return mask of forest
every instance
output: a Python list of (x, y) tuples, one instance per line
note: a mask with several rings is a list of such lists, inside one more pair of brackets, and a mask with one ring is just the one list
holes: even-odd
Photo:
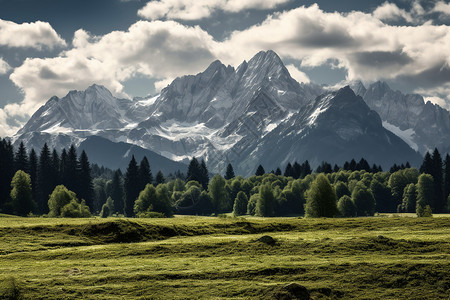
[(28, 152), (22, 142), (16, 151), (9, 141), (3, 139), (0, 143), (0, 212), (23, 216), (76, 217), (88, 217), (92, 215), (138, 217), (171, 217), (175, 214), (188, 215), (220, 216), (231, 213), (235, 216), (252, 215), (264, 217), (283, 216), (336, 217), (372, 216), (378, 213), (415, 213), (420, 217), (430, 216), (434, 213), (444, 213), (450, 211), (450, 158), (447, 154), (443, 160), (437, 149), (425, 155), (420, 169), (412, 168), (409, 163), (392, 166), (388, 173), (375, 164), (371, 165), (363, 158), (345, 162), (342, 167), (324, 162), (313, 171), (308, 162), (287, 164), (282, 172), (281, 167), (267, 173), (260, 164), (252, 177), (235, 176), (232, 165), (228, 164), (225, 174), (210, 175), (204, 160), (191, 159), (186, 175), (179, 172), (165, 176), (160, 170), (154, 177), (146, 156), (138, 164), (133, 155), (125, 172), (92, 165), (84, 151), (78, 156), (76, 148), (72, 145), (68, 150), (64, 149), (59, 153), (45, 144), (38, 155), (34, 149)]

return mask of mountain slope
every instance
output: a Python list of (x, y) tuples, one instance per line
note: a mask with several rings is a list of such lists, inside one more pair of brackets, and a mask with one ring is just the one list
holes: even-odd
[[(67, 147), (72, 143), (79, 145), (89, 145), (94, 142), (87, 137), (94, 136), (101, 137), (113, 142), (123, 142), (136, 145), (172, 160), (185, 163), (194, 156), (204, 158), (211, 172), (223, 173), (227, 164), (231, 162), (238, 174), (251, 175), (259, 163), (268, 168), (282, 167), (289, 161), (303, 161), (309, 159), (313, 167), (323, 160), (340, 163), (347, 159), (364, 157), (370, 161), (387, 167), (391, 162), (402, 162), (409, 160), (413, 164), (417, 157), (405, 143), (384, 129), (377, 114), (369, 109), (365, 103), (347, 88), (334, 93), (327, 93), (317, 98), (325, 90), (320, 85), (297, 83), (274, 51), (257, 53), (253, 58), (236, 68), (224, 65), (219, 61), (213, 62), (205, 71), (195, 75), (184, 76), (176, 79), (156, 96), (132, 101), (113, 97), (105, 88), (95, 85), (82, 92), (71, 91), (65, 98), (51, 98), (14, 137), (16, 143), (23, 139), (28, 148), (48, 142), (50, 146), (58, 148)], [(123, 151), (128, 145), (121, 148), (103, 163), (123, 160)], [(356, 91), (366, 94), (368, 90), (361, 84)], [(95, 160), (102, 161), (105, 157), (94, 155)], [(104, 147), (105, 154), (109, 147)], [(101, 145), (106, 143), (103, 139)]]
[(367, 89), (359, 82), (354, 87), (358, 94), (363, 97), (369, 107), (377, 112), (383, 121), (383, 125), (400, 137), (414, 149), (423, 154), (436, 147), (443, 153), (450, 152), (450, 113), (446, 110), (437, 105), (424, 101), (422, 96), (415, 94), (403, 94), (399, 91), (394, 91), (384, 82), (376, 82), (370, 85)]

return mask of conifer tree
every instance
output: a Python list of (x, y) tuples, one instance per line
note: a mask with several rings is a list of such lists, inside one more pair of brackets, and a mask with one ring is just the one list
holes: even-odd
[(294, 170), (291, 164), (292, 163), (288, 163), (286, 166), (284, 173), (284, 176), (287, 177), (294, 177)]
[(153, 177), (151, 172), (150, 165), (146, 156), (144, 156), (140, 163), (139, 168), (140, 189), (141, 190), (143, 190), (147, 184), (152, 184), (153, 182)]
[(59, 172), (60, 176), (60, 183), (66, 186), (67, 186), (67, 184), (71, 179), (72, 174), (70, 174), (69, 165), (68, 155), (66, 149), (63, 149), (61, 153), (60, 160)]
[(68, 152), (66, 168), (66, 176), (68, 176), (67, 180), (68, 180), (64, 185), (70, 190), (76, 192), (74, 193), (79, 194), (80, 186), (78, 172), (78, 159), (75, 146), (72, 144)]
[(261, 176), (265, 174), (265, 171), (263, 167), (261, 166), (263, 165), (259, 165), (255, 173), (256, 176)]
[(301, 177), (303, 178), (312, 173), (312, 170), (308, 161), (307, 159), (302, 165), (302, 170)]
[(161, 184), (165, 183), (166, 180), (161, 170), (160, 169), (157, 173), (155, 180), (156, 186), (160, 185)]
[(302, 167), (296, 160), (293, 165), (294, 173), (293, 175), (294, 179), (299, 179), (302, 174)]
[(14, 150), (12, 145), (10, 141), (3, 139), (0, 144), (0, 210), (7, 213), (12, 212), (8, 210), (7, 204), (10, 198), (10, 184), (12, 179), (14, 175)]
[(122, 176), (120, 169), (119, 169), (114, 172), (114, 173), (111, 185), (111, 195), (110, 195), (113, 200), (114, 204), (114, 209), (113, 213), (116, 212), (120, 214), (124, 214), (124, 194)]
[(134, 155), (133, 155), (128, 166), (125, 176), (124, 183), (124, 210), (126, 217), (130, 217), (134, 216), (134, 201), (138, 198), (140, 190), (139, 189), (139, 169), (136, 162)]
[(420, 173), (430, 174), (430, 176), (433, 172), (433, 161), (431, 156), (429, 152), (427, 152), (424, 157), (423, 163), (422, 164), (420, 168)]
[(201, 171), (200, 164), (196, 158), (194, 157), (193, 157), (189, 164), (186, 178), (186, 182), (193, 181), (201, 182)]
[(38, 162), (38, 158), (36, 153), (34, 149), (32, 148), (29, 155), (29, 172), (32, 188), (32, 197), (35, 202), (37, 199), (37, 188), (38, 190), (37, 182)]
[(281, 169), (278, 167), (275, 172), (274, 174), (278, 176), (281, 176), (282, 174)]
[(224, 179), (229, 180), (235, 177), (235, 174), (232, 166), (230, 162), (227, 166), (226, 172), (225, 175)]
[(78, 176), (79, 188), (78, 195), (80, 198), (85, 200), (87, 206), (91, 209), (93, 208), (93, 180), (91, 174), (91, 169), (89, 161), (87, 155), (84, 150), (83, 150), (80, 156), (79, 161)]
[(431, 175), (433, 176), (435, 187), (435, 193), (434, 202), (430, 206), (433, 211), (437, 213), (444, 212), (446, 202), (443, 195), (443, 164), (441, 156), (437, 148), (435, 148), (432, 157), (432, 171)]
[(52, 153), (52, 160), (53, 178), (54, 178), (53, 183), (55, 186), (59, 184), (61, 184), (60, 164), (60, 158), (55, 148)]
[(444, 172), (443, 176), (444, 184), (444, 199), (448, 199), (450, 194), (450, 155), (448, 154), (447, 153), (445, 158), (444, 165)]
[(15, 155), (14, 164), (15, 162), (15, 171), (21, 170), (28, 174), (29, 170), (29, 164), (27, 152), (23, 142), (21, 142), (17, 151)]
[(205, 161), (202, 159), (200, 166), (200, 170), (201, 178), (200, 184), (201, 184), (204, 190), (207, 190), (209, 181), (209, 174)]
[(45, 143), (40, 153), (38, 168), (38, 201), (37, 199), (38, 212), (42, 214), (48, 213), (48, 202), (49, 196), (53, 190), (54, 186), (53, 181), (54, 181), (53, 174), (52, 161), (49, 148), (47, 144)]

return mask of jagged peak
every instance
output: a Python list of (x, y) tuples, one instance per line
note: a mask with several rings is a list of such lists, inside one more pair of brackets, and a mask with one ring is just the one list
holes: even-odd
[(370, 85), (368, 89), (375, 89), (380, 90), (387, 91), (391, 90), (390, 86), (384, 81), (376, 81)]
[(250, 65), (259, 64), (257, 65), (262, 64), (273, 63), (278, 64), (284, 67), (284, 65), (280, 57), (273, 50), (270, 50), (266, 51), (261, 51), (259, 52), (249, 60), (248, 64)]

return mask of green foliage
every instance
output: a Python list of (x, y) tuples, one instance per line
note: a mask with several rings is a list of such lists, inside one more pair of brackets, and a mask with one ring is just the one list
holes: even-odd
[(356, 208), (356, 212), (358, 216), (373, 216), (375, 208), (375, 200), (372, 193), (370, 189), (367, 188), (362, 182), (358, 182), (353, 190), (352, 195), (352, 200)]
[(221, 213), (225, 210), (227, 205), (229, 201), (229, 195), (226, 190), (225, 185), (226, 187), (226, 182), (224, 178), (223, 178), (219, 175), (215, 175), (211, 180), (209, 183), (208, 190), (210, 196), (212, 200), (213, 208), (215, 214)]
[(70, 202), (61, 209), (61, 217), (68, 218), (84, 218), (91, 217), (91, 212), (90, 214), (89, 208), (86, 204), (85, 200), (83, 200), (79, 203), (76, 198), (72, 198)]
[(345, 195), (350, 196), (351, 194), (351, 193), (347, 186), (344, 182), (340, 181), (339, 181), (335, 183), (335, 188), (337, 199), (339, 199)]
[(376, 173), (372, 180), (370, 185), (370, 189), (374, 197), (376, 205), (375, 210), (380, 213), (387, 212), (393, 212), (394, 210), (392, 198), (391, 191), (387, 184), (384, 180), (388, 180), (388, 177), (383, 178), (382, 176), (376, 176), (382, 173)]
[(310, 187), (306, 193), (307, 197), (306, 198), (305, 215), (308, 217), (331, 217), (335, 216), (337, 212), (336, 201), (336, 194), (334, 189), (331, 185), (328, 179), (323, 174), (319, 174), (315, 180), (312, 183)]
[(245, 193), (241, 191), (236, 196), (233, 208), (233, 214), (236, 216), (245, 215), (247, 211), (248, 199)]
[(434, 195), (434, 181), (432, 176), (428, 174), (421, 174), (419, 177), (416, 188), (417, 190), (417, 204), (423, 208), (427, 205), (431, 205), (433, 203)]
[(416, 213), (418, 217), (432, 217), (432, 210), (430, 206), (431, 205), (426, 205), (424, 208), (421, 204), (417, 203), (416, 209)]
[(337, 204), (337, 208), (339, 212), (339, 215), (343, 217), (355, 217), (356, 215), (356, 208), (353, 202), (350, 197), (351, 196), (345, 195), (339, 199), (339, 200)]
[(412, 183), (406, 186), (404, 190), (402, 206), (401, 207), (401, 212), (412, 213), (415, 211), (416, 206), (417, 196), (416, 185)]
[(247, 214), (250, 215), (255, 215), (256, 208), (256, 204), (259, 200), (259, 193), (257, 194), (253, 194), (250, 198), (248, 202), (247, 209)]
[(103, 204), (100, 215), (103, 218), (110, 217), (114, 212), (114, 202), (112, 198), (110, 197), (108, 197), (105, 204)]
[(260, 187), (259, 196), (256, 203), (255, 214), (262, 217), (269, 217), (274, 215), (274, 206), (275, 198), (274, 193), (272, 188), (269, 184), (265, 184)]
[(25, 216), (32, 212), (35, 206), (35, 204), (32, 198), (32, 189), (30, 176), (22, 170), (18, 170), (15, 174), (11, 182), (11, 187), (12, 189), (10, 194), (11, 200), (11, 205), (14, 213), (18, 215)]
[(134, 210), (135, 214), (139, 217), (143, 217), (147, 216), (149, 212), (156, 212), (164, 214), (167, 218), (173, 216), (173, 210), (171, 202), (169, 190), (166, 184), (161, 184), (154, 188), (152, 184), (147, 184), (144, 190), (140, 193), (138, 198), (135, 202), (134, 206)]
[(63, 207), (67, 205), (73, 200), (77, 201), (76, 198), (76, 194), (73, 192), (69, 190), (63, 185), (57, 185), (50, 196), (49, 201), (48, 199), (49, 215), (51, 217), (57, 217), (61, 216), (62, 211)]

